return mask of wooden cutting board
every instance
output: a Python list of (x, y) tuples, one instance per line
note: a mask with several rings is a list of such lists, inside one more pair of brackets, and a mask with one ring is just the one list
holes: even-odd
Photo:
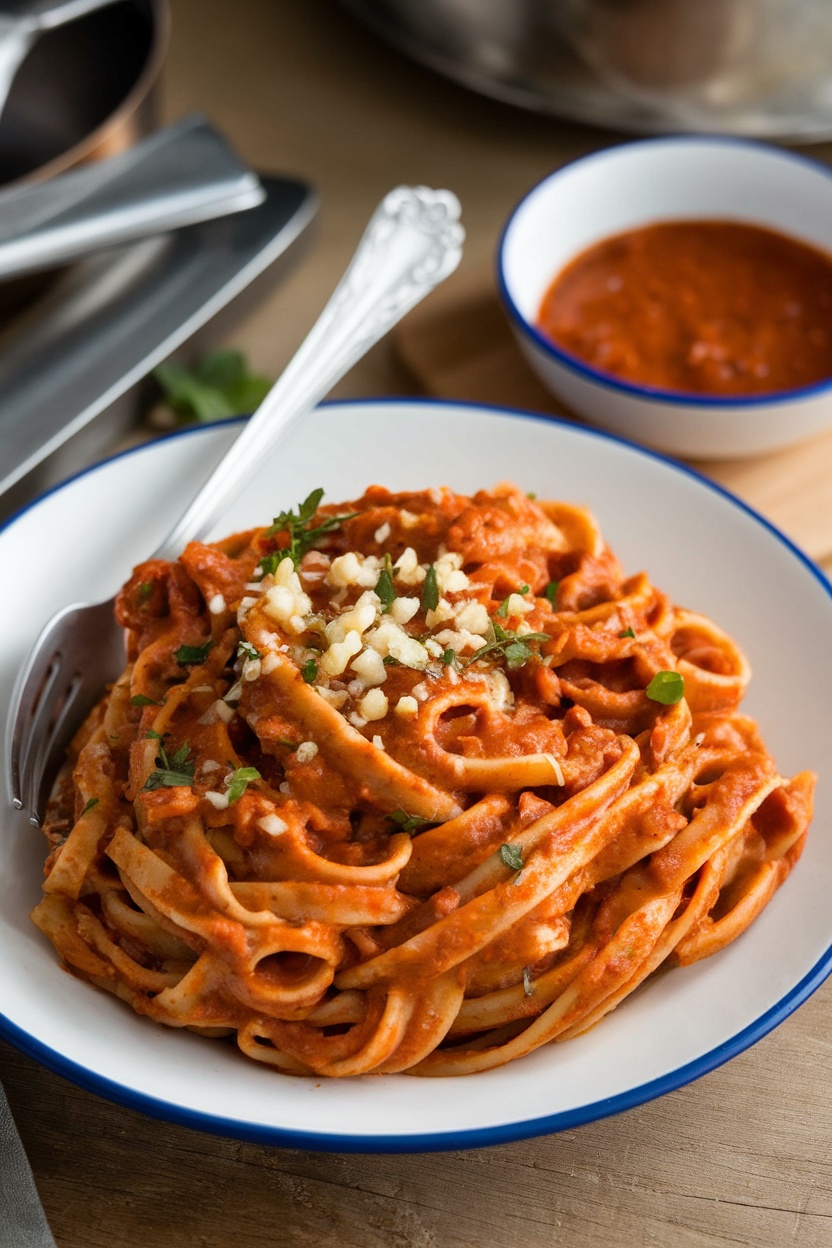
[[(395, 332), (396, 349), (403, 363), (428, 394), (449, 399), (512, 406), (560, 415), (578, 421), (539, 383), (520, 353), (493, 285), (485, 275), (457, 277), (412, 312)], [(695, 467), (756, 508), (787, 534), (828, 572), (832, 573), (832, 430), (791, 448), (748, 459), (725, 461), (691, 461)]]

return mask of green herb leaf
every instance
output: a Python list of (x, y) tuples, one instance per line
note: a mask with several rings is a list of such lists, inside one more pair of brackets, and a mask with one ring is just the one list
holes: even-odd
[(162, 736), (154, 730), (146, 732), (146, 738), (158, 740), (159, 744), (159, 752), (155, 760), (156, 768), (150, 775), (144, 786), (144, 790), (154, 790), (162, 787), (191, 786), (193, 782), (195, 765), (194, 760), (190, 759), (190, 748), (187, 742), (178, 748), (172, 756), (168, 756)]
[(86, 803), (81, 812), (81, 818), (100, 803), (98, 797), (92, 797)]
[(684, 681), (682, 675), (675, 671), (664, 670), (657, 673), (647, 686), (646, 693), (648, 698), (663, 705), (673, 705), (679, 702), (684, 696)]
[(266, 556), (261, 562), (261, 568), (266, 560), (274, 558), (274, 565), (267, 569), (273, 572), (280, 561), (288, 555), (297, 568), (304, 554), (324, 535), (338, 528), (342, 523), (357, 516), (359, 512), (328, 517), (318, 526), (310, 527), (310, 523), (318, 509), (324, 494), (323, 488), (319, 487), (311, 492), (299, 506), (296, 512), (283, 512), (275, 518), (264, 535), (271, 536), (280, 531), (286, 531), (289, 537), (289, 545), (287, 549), (275, 552), (273, 556)]
[(402, 666), (401, 661), (391, 655), (388, 655), (383, 658), (383, 664), (386, 666)]
[(191, 787), (193, 780), (193, 772), (177, 772), (170, 769), (156, 769), (151, 773), (143, 787), (144, 791), (152, 791), (164, 787)]
[(163, 740), (163, 736), (157, 730), (149, 729), (145, 735), (145, 739), (154, 739), (160, 742), (164, 741)]
[(258, 569), (261, 575), (261, 579), (266, 576), (275, 572), (280, 561), (285, 556), (286, 552), (282, 551), (275, 551), (263, 556), (259, 562)]
[(174, 657), (179, 664), (186, 665), (195, 665), (203, 663), (214, 644), (213, 640), (209, 640), (203, 645), (198, 646), (186, 645), (180, 646), (175, 652)]
[(505, 629), (494, 621), (495, 640), (480, 648), (466, 663), (466, 667), (491, 653), (496, 657), (501, 656), (505, 658), (509, 667), (514, 669), (525, 664), (535, 653), (531, 643), (550, 640), (550, 634), (530, 632), (518, 637), (515, 631)]
[(397, 809), (386, 817), (399, 826), (400, 830), (410, 833), (417, 831), (425, 827), (429, 826), (431, 821), (415, 816), (408, 815), (407, 812), (401, 809)]
[(524, 864), (523, 860), (521, 847), (505, 843), (500, 846), (499, 855), (504, 865), (515, 871), (521, 870)]
[(628, 627), (617, 634), (620, 639), (631, 638), (635, 638), (636, 635), (632, 627)]
[(249, 413), (259, 406), (271, 388), (271, 382), (266, 377), (250, 372), (244, 355), (238, 351), (225, 349), (207, 354), (190, 367), (172, 360), (158, 366), (153, 374), (163, 391), (168, 404), (179, 417), (206, 422)]
[(142, 602), (149, 598), (152, 592), (153, 586), (151, 582), (141, 582), (137, 588), (137, 595), (139, 602)]
[(311, 658), (304, 663), (301, 669), (301, 675), (306, 683), (313, 684), (316, 678), (318, 673), (318, 666), (315, 660)]
[(154, 790), (164, 787), (191, 787), (194, 778), (195, 762), (190, 757), (190, 748), (186, 742), (169, 757), (159, 734), (152, 731), (145, 735), (160, 740), (158, 756), (155, 760), (156, 768), (149, 776), (144, 786), (144, 790)]
[(243, 640), (238, 645), (236, 653), (236, 657), (252, 661), (262, 659), (262, 655), (249, 641)]
[(392, 604), (398, 596), (393, 581), (391, 574), (386, 565), (380, 573), (379, 578), (375, 587), (375, 591), (382, 603), (382, 614), (389, 612), (390, 608)]
[(253, 767), (243, 767), (235, 770), (228, 784), (227, 792), (229, 805), (234, 804), (242, 795), (249, 784), (261, 778), (259, 771)]
[(141, 707), (151, 705), (160, 706), (164, 704), (160, 701), (154, 700), (143, 694), (132, 695), (130, 699), (130, 704), (134, 706), (139, 706)]
[(448, 667), (455, 664), (457, 657), (456, 651), (452, 648), (447, 648), (440, 659), (444, 666)]
[(439, 602), (439, 593), (435, 566), (431, 563), (426, 570), (426, 575), (422, 586), (421, 603), (421, 607), (423, 611), (435, 610)]
[(554, 600), (558, 590), (560, 581), (551, 581), (546, 585), (544, 593), (546, 597), (551, 605), (554, 605)]
[(509, 599), (507, 596), (500, 604), (496, 610), (495, 615), (501, 618), (505, 618), (508, 613), (508, 605)]

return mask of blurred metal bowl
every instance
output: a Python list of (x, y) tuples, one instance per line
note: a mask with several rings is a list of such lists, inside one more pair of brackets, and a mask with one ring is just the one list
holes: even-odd
[[(168, 45), (169, 19), (167, 0), (121, 0), (113, 5), (43, 35), (20, 68), (0, 120), (0, 186), (49, 178), (81, 164), (122, 152), (155, 128), (157, 120), (157, 84)], [(52, 282), (54, 273), (43, 273), (0, 284), (0, 326), (39, 296)]]
[(804, 143), (832, 136), (832, 3), (828, 0), (341, 0), (347, 9), (382, 37), (430, 67), (482, 93), (530, 109), (618, 129), (646, 133), (681, 132), (727, 133)]
[(0, 121), (0, 184), (24, 178), (53, 176), (77, 164), (123, 151), (156, 124), (154, 90), (167, 47), (169, 21), (166, 0), (124, 0), (42, 35), (19, 70)]

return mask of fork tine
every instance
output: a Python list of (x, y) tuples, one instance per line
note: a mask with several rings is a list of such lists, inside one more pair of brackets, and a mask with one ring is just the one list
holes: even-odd
[(82, 672), (75, 670), (67, 683), (63, 680), (59, 686), (64, 692), (48, 700), (44, 697), (32, 723), (32, 734), (22, 770), (24, 807), (28, 809), (30, 823), (41, 826), (53, 782), (77, 726), (76, 706), (84, 684)]
[(44, 708), (52, 704), (52, 693), (60, 671), (60, 655), (52, 650), (47, 662), (30, 663), (22, 672), (12, 698), (9, 720), (11, 728), (11, 779), (13, 803), (17, 809), (22, 809), (26, 803), (24, 792), (29, 757), (36, 728), (36, 718), (41, 711), (38, 724), (42, 718)]
[(123, 631), (116, 625), (112, 600), (96, 604), (70, 604), (45, 626), (19, 676), (10, 707), (9, 755), (13, 802), (18, 809), (27, 808), (31, 823), (41, 825), (52, 783), (74, 733), (93, 704), (102, 696), (107, 682), (120, 675), (126, 658)]

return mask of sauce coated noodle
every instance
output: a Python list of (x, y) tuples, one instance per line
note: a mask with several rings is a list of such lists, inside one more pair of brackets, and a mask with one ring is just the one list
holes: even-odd
[(485, 1070), (592, 1027), (660, 966), (691, 964), (733, 941), (762, 909), (800, 856), (811, 814), (813, 774), (781, 778), (752, 721), (737, 711), (750, 673), (739, 647), (710, 620), (673, 605), (643, 572), (626, 578), (588, 511), (564, 503), (538, 502), (509, 485), (464, 498), (445, 489), (396, 495), (378, 486), (345, 507), (320, 506), (319, 491), (273, 525), (210, 545), (191, 543), (178, 561), (141, 564), (118, 596), (117, 613), (127, 632), (128, 667), (78, 735), (48, 811), (45, 894), (32, 916), (73, 972), (159, 1022), (217, 1037), (233, 1036), (243, 1053), (286, 1073), (334, 1076), (396, 1072), (450, 1076)]

